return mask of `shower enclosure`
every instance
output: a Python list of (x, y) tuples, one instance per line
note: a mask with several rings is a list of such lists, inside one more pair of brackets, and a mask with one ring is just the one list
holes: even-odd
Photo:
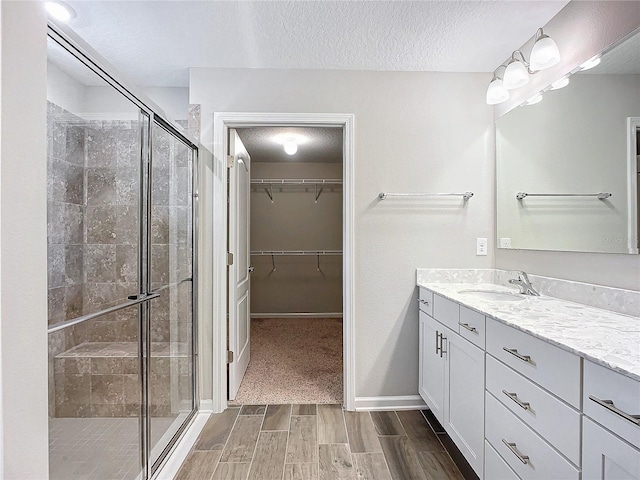
[(157, 113), (71, 43), (67, 35), (50, 27), (48, 41), (47, 163), (48, 167), (48, 296), (50, 463), (50, 479), (144, 479), (152, 475), (196, 410), (194, 265), (195, 169), (198, 148)]

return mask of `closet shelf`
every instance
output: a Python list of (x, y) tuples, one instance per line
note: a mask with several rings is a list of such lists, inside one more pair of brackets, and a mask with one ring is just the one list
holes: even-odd
[(278, 256), (317, 256), (317, 271), (321, 271), (320, 262), (320, 256), (337, 256), (342, 255), (342, 250), (300, 250), (298, 251), (252, 251), (250, 252), (252, 256), (271, 256), (272, 264), (272, 272), (277, 271), (275, 257)]
[(315, 188), (315, 202), (316, 204), (323, 190), (324, 186), (338, 185), (342, 185), (343, 183), (342, 179), (251, 179), (251, 185), (260, 185), (265, 186), (265, 191), (273, 204), (274, 200), (273, 195), (273, 185), (281, 187), (286, 186), (297, 186), (304, 185), (309, 186), (313, 185)]

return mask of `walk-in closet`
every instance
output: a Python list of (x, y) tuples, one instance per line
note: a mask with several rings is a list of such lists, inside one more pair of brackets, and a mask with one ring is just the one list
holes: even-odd
[(343, 403), (342, 285), (343, 279), (342, 256), (343, 234), (343, 128), (265, 126), (237, 129), (237, 137), (247, 157), (232, 168), (250, 170), (248, 237), (249, 252), (250, 304), (249, 361), (236, 395), (230, 394), (230, 400), (244, 404), (303, 403)]

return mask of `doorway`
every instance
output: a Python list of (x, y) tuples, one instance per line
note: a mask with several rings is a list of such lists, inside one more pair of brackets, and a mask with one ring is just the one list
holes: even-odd
[[(324, 327), (339, 325), (338, 350), (342, 350), (343, 360), (338, 377), (342, 385), (337, 396), (326, 400), (342, 403), (349, 409), (353, 409), (353, 214), (352, 210), (353, 148), (353, 116), (346, 114), (263, 114), (219, 113), (214, 116), (214, 155), (218, 163), (223, 159), (225, 166), (231, 165), (228, 178), (219, 178), (219, 185), (229, 187), (215, 193), (215, 205), (229, 195), (229, 205), (234, 203), (234, 188), (232, 182), (237, 180), (236, 172), (248, 173), (250, 206), (264, 213), (270, 208), (272, 214), (280, 207), (285, 213), (277, 223), (304, 217), (299, 208), (303, 197), (313, 206), (337, 201), (341, 219), (338, 223), (337, 245), (322, 246), (318, 244), (290, 243), (304, 235), (296, 222), (281, 230), (286, 233), (277, 245), (274, 234), (279, 232), (270, 221), (248, 227), (246, 246), (246, 268), (254, 271), (257, 279), (250, 282), (256, 293), (256, 300), (246, 313), (248, 318), (253, 313), (253, 329), (272, 352), (285, 350), (272, 342), (268, 337), (286, 342), (286, 338), (314, 338), (318, 328), (313, 323), (321, 322)], [(326, 168), (339, 174), (329, 175), (327, 170), (320, 176), (320, 162), (294, 163), (290, 160), (278, 162), (263, 161), (241, 142), (243, 137), (252, 145), (251, 135), (266, 135), (267, 129), (271, 129), (271, 138), (297, 129), (319, 129), (316, 133), (336, 131), (341, 138), (339, 149), (342, 162)], [(243, 360), (233, 365), (238, 356), (233, 347), (241, 351), (243, 345), (234, 340), (234, 324), (227, 329), (227, 322), (216, 322), (216, 329), (220, 334), (219, 339), (228, 339), (233, 361), (228, 365), (227, 342), (217, 344), (224, 355), (217, 355), (217, 367), (224, 372), (215, 388), (219, 411), (225, 410), (229, 398), (235, 398), (241, 383)], [(322, 309), (309, 304), (301, 306), (300, 300), (305, 294), (303, 285), (293, 285), (303, 269), (310, 269), (327, 287), (331, 282), (330, 277), (338, 281), (337, 303), (324, 302)], [(243, 270), (245, 263), (232, 251), (227, 255), (227, 240), (231, 241), (238, 226), (233, 222), (239, 218), (237, 213), (229, 218), (228, 229), (225, 221), (225, 249), (221, 250), (222, 232), (217, 233), (215, 270), (217, 275), (221, 275), (222, 266), (220, 260), (224, 260), (224, 274), (226, 278), (226, 262), (233, 256), (232, 264)], [(235, 322), (234, 316), (244, 309), (237, 307), (231, 294), (227, 300), (227, 290), (217, 288), (216, 298), (225, 302), (224, 315), (216, 318), (226, 318), (229, 312), (229, 322)], [(289, 156), (283, 151), (287, 139), (282, 138), (278, 147), (281, 158)], [(235, 141), (236, 135), (242, 147), (234, 152), (229, 149)], [(234, 291), (233, 274), (229, 274), (229, 292)], [(286, 333), (287, 326), (295, 329), (296, 324), (301, 329), (296, 333)], [(262, 383), (270, 381), (263, 375), (257, 375)], [(294, 292), (302, 287), (301, 295), (286, 295)], [(249, 342), (252, 328), (246, 327)], [(295, 168), (285, 175), (282, 169)], [(239, 366), (235, 372), (227, 374), (227, 364), (230, 372)], [(297, 147), (302, 154), (302, 145), (297, 143)], [(297, 367), (305, 361), (300, 357)], [(263, 371), (271, 370), (263, 364)], [(257, 238), (249, 239), (256, 232)], [(283, 302), (278, 304), (278, 295)], [(309, 397), (308, 402), (317, 402)]]
[[(230, 250), (237, 256), (238, 288), (236, 313), (246, 315), (251, 327), (234, 329), (234, 324), (230, 323), (230, 347), (237, 365), (230, 365), (229, 399), (239, 404), (324, 403), (339, 404), (343, 403), (342, 332), (342, 216), (343, 132), (341, 127), (263, 126), (230, 130), (230, 153), (238, 156), (238, 171), (230, 171)], [(248, 174), (248, 185), (236, 186), (241, 197), (234, 203), (235, 179)], [(250, 248), (248, 259), (239, 258), (247, 240)], [(238, 228), (246, 228), (246, 240)], [(251, 306), (246, 312), (243, 302)], [(230, 296), (230, 308), (235, 303)], [(245, 321), (238, 318), (239, 326)]]

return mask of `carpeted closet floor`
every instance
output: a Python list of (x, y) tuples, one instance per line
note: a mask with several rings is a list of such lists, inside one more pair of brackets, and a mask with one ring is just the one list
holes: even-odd
[(277, 319), (251, 319), (251, 355), (247, 370), (234, 403), (244, 404), (330, 403), (341, 404), (343, 400), (343, 362), (342, 319), (293, 318)]

